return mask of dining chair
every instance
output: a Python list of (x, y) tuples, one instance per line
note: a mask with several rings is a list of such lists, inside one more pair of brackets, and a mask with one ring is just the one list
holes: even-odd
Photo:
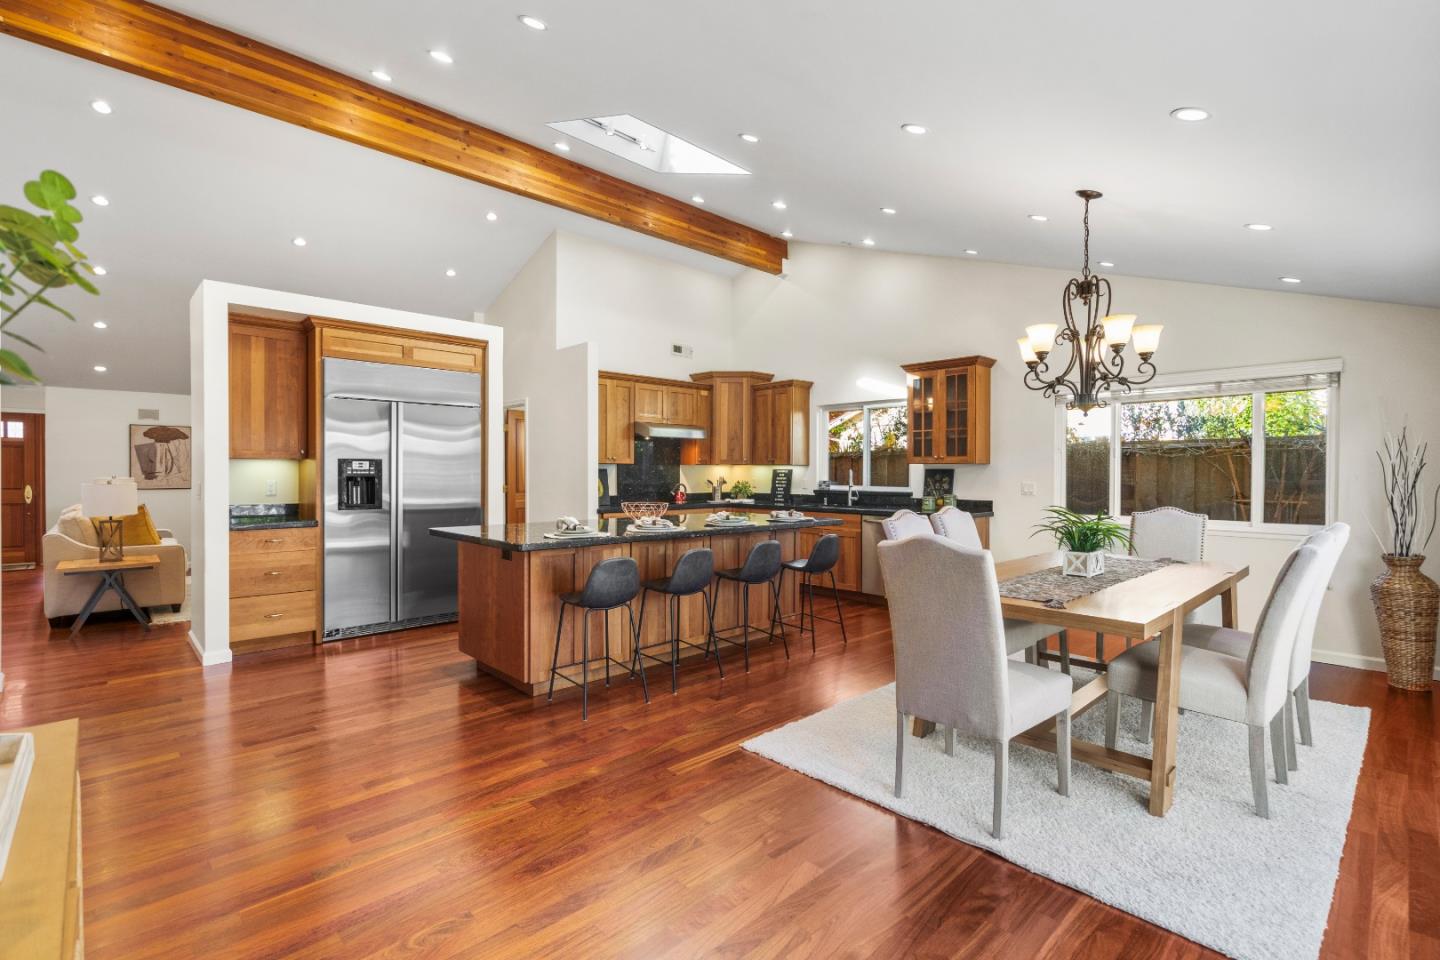
[[(1168, 559), (1186, 562), (1200, 562), (1204, 560), (1207, 516), (1170, 506), (1164, 506), (1132, 514), (1130, 527), (1131, 555), (1144, 559)], [(1185, 624), (1219, 624), (1221, 620), (1221, 599), (1215, 598), (1186, 615)], [(1099, 635), (1097, 639), (1100, 658), (1103, 662), (1104, 635)], [(1126, 644), (1128, 650), (1133, 641), (1127, 637)]]
[(886, 540), (898, 540), (919, 534), (929, 534), (933, 529), (929, 520), (912, 510), (908, 509), (902, 509), (881, 521)]
[[(1289, 665), (1285, 727), (1288, 768), (1293, 771), (1299, 767), (1295, 741), (1295, 724), (1298, 717), (1301, 744), (1313, 747), (1313, 734), (1310, 720), (1308, 687), (1314, 636), (1320, 610), (1328, 587), (1350, 534), (1350, 525), (1338, 521), (1308, 536), (1303, 543), (1315, 546), (1321, 551), (1319, 570), (1299, 625)], [(1186, 628), (1185, 643), (1237, 657), (1247, 657), (1253, 645), (1253, 634), (1228, 628), (1202, 625)]]
[[(1287, 747), (1284, 729), (1290, 662), (1301, 620), (1321, 569), (1321, 549), (1313, 544), (1302, 544), (1287, 557), (1260, 615), (1248, 656), (1242, 657), (1181, 643), (1179, 706), (1187, 711), (1246, 724), (1249, 730), (1249, 758), (1254, 804), (1258, 816), (1269, 818), (1265, 762), (1266, 726), (1270, 728), (1277, 783), (1288, 783)], [(1115, 748), (1121, 696), (1132, 696), (1153, 705), (1156, 697), (1160, 640), (1150, 640), (1133, 647), (1111, 661), (1108, 673), (1105, 737), (1106, 747)]]
[(1003, 817), (1007, 791), (1009, 741), (1017, 735), (1054, 717), (1056, 721), (1058, 793), (1069, 796), (1071, 680), (1064, 675), (1008, 657), (994, 562), (989, 552), (963, 546), (932, 533), (879, 543), (877, 552), (886, 582), (896, 676), (897, 742), (894, 793), (903, 798), (905, 750), (909, 739), (908, 720), (917, 717), (946, 727), (946, 753), (954, 756), (956, 731), (991, 741), (994, 761), (992, 833), (998, 840), (1004, 837)]
[[(1011, 619), (1004, 619), (1007, 653), (1024, 651), (1027, 662), (1043, 665), (1045, 645), (1050, 637), (1057, 637), (1061, 669), (1068, 676), (1071, 672), (1071, 665), (1067, 631), (1056, 626)], [(934, 533), (970, 549), (984, 550), (978, 529), (971, 514), (954, 507), (948, 506), (930, 515), (930, 522)]]

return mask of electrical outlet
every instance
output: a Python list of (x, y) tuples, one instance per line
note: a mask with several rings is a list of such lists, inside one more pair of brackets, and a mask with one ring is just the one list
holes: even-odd
[(271, 497), (278, 496), (278, 484), (276, 480), (271, 479), (266, 481), (266, 495)]
[(1021, 481), (1020, 490), (1022, 496), (1036, 496), (1038, 491), (1037, 483), (1034, 481)]

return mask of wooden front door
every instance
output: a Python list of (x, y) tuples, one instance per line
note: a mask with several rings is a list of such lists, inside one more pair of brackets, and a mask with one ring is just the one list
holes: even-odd
[(33, 564), (39, 562), (45, 512), (43, 491), (44, 481), (44, 414), (22, 414), (0, 413), (0, 562), (7, 564)]
[(524, 409), (508, 409), (505, 415), (505, 471), (506, 523), (526, 523), (526, 419)]

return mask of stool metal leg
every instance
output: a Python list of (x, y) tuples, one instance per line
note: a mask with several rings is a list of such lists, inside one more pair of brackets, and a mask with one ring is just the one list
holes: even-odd
[(643, 673), (644, 667), (640, 652), (641, 639), (646, 603), (650, 590), (646, 588), (641, 590), (641, 606), (638, 626), (633, 625), (634, 618), (633, 607), (631, 611), (632, 623), (632, 632), (634, 636), (632, 658), (631, 677), (638, 670)]
[[(812, 646), (812, 654), (816, 652), (816, 622), (813, 607), (814, 603), (813, 586), (813, 577), (807, 572), (804, 576), (805, 595), (807, 593), (810, 611), (809, 616), (809, 628)], [(805, 610), (806, 596), (801, 595), (801, 622), (802, 640), (805, 632), (805, 619), (804, 614)]]
[[(625, 606), (629, 615), (631, 625), (632, 643), (638, 651), (640, 636), (635, 615), (632, 604), (627, 602)], [(642, 663), (641, 662), (639, 671), (645, 703), (649, 703), (648, 685)], [(642, 617), (643, 615), (643, 599), (642, 601)]]
[(679, 613), (680, 597), (676, 595), (673, 599), (674, 611), (674, 616), (671, 622), (671, 647), (672, 657), (671, 661), (672, 673), (672, 694), (678, 693), (678, 663), (680, 648), (679, 634), (680, 630), (680, 618)]
[(714, 599), (708, 589), (702, 591), (702, 597), (705, 603), (707, 622), (707, 647), (713, 643), (719, 677), (724, 678), (723, 666), (721, 662), (719, 644), (714, 635)]
[[(844, 622), (843, 613), (838, 596), (838, 588), (836, 582), (835, 576), (832, 569), (829, 574), (831, 584), (832, 594), (840, 627), (842, 632), (842, 646), (848, 646), (848, 636)], [(813, 609), (812, 611), (812, 622), (813, 620)]]
[(553, 701), (554, 684), (558, 669), (558, 658), (565, 615), (566, 605), (563, 601), (560, 605), (560, 615), (558, 620), (554, 651), (552, 659), (552, 668), (549, 680), (549, 690), (547, 696), (547, 701)]
[(590, 610), (584, 609), (582, 615), (583, 628), (582, 633), (583, 644), (582, 653), (582, 721), (588, 720), (588, 650), (589, 642), (588, 637), (590, 617)]
[(781, 615), (780, 596), (777, 578), (770, 581), (772, 597), (772, 615), (770, 624), (771, 640), (773, 644), (773, 636), (778, 625), (780, 637), (784, 648), (786, 659), (790, 659), (790, 653), (788, 647), (788, 641), (783, 620)]
[(750, 669), (749, 646), (749, 584), (737, 581), (737, 589), (742, 590), (742, 626), (745, 670), (748, 674)]
[(610, 685), (610, 666), (611, 662), (610, 647), (610, 635), (609, 616), (610, 610), (603, 611), (604, 631), (603, 638), (604, 668), (605, 674), (604, 685), (608, 688)]

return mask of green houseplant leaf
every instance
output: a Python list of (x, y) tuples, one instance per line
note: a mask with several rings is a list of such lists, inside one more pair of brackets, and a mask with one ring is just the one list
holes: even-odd
[(1095, 516), (1082, 515), (1061, 506), (1046, 507), (1048, 518), (1035, 526), (1032, 536), (1042, 533), (1049, 533), (1059, 546), (1074, 552), (1091, 552), (1107, 550), (1119, 545), (1129, 551), (1131, 544), (1127, 530), (1123, 525), (1103, 511)]

